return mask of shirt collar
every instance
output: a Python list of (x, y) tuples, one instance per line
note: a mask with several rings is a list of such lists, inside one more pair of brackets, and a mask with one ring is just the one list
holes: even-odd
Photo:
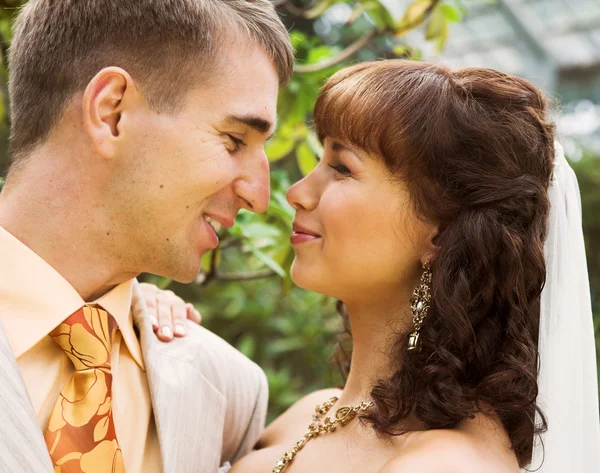
[(0, 226), (0, 261), (3, 267), (0, 273), (0, 320), (6, 332), (16, 359), (34, 346), (70, 315), (85, 305), (97, 304), (114, 316), (126, 345), (132, 356), (143, 370), (144, 365), (139, 342), (135, 334), (131, 310), (133, 279), (120, 284), (95, 301), (86, 303), (68, 281), (33, 251)]

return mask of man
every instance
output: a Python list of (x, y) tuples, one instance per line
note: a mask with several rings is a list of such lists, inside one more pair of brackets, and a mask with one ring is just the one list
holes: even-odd
[(268, 0), (84, 0), (72, 1), (31, 0), (18, 15), (10, 54), (11, 164), (0, 202), (0, 472), (70, 473), (75, 472), (214, 473), (223, 462), (236, 460), (251, 448), (263, 427), (267, 396), (266, 380), (261, 370), (216, 336), (189, 322), (186, 337), (164, 346), (155, 337), (148, 317), (131, 317), (130, 305), (144, 305), (135, 277), (142, 272), (157, 273), (184, 283), (194, 280), (203, 254), (218, 245), (217, 230), (232, 225), (240, 208), (262, 213), (269, 201), (268, 165), (263, 146), (273, 130), (278, 86), (290, 77), (294, 58), (286, 31)]

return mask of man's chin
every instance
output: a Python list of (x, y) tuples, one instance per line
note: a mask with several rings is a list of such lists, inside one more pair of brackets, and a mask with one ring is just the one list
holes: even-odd
[(188, 284), (194, 282), (197, 278), (198, 274), (200, 270), (200, 259), (198, 259), (197, 264), (189, 264), (185, 267), (181, 266), (177, 272), (176, 270), (171, 278), (172, 279), (177, 282), (184, 284)]
[(189, 284), (195, 281), (198, 273), (196, 272), (193, 276), (189, 276), (175, 277), (170, 278), (177, 282), (183, 284)]
[(200, 270), (201, 264), (201, 257), (195, 258), (191, 257), (185, 261), (173, 261), (177, 265), (171, 265), (169, 269), (158, 274), (183, 284), (188, 284), (194, 282), (196, 279)]

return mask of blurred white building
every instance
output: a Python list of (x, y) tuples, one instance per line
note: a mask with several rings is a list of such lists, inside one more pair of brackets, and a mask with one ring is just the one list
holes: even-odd
[[(545, 91), (560, 111), (556, 118), (561, 138), (570, 157), (575, 159), (581, 147), (590, 148), (600, 155), (600, 0), (447, 0), (447, 3), (466, 6), (466, 14), (461, 22), (451, 24), (448, 38), (443, 52), (438, 55), (435, 44), (425, 40), (422, 27), (405, 36), (406, 43), (422, 51), (423, 59), (442, 62), (454, 68), (471, 67), (489, 67), (529, 79)], [(316, 26), (317, 32), (335, 44), (344, 33), (343, 25), (351, 13), (351, 6), (337, 3)], [(408, 7), (415, 0), (380, 0), (396, 18), (401, 18)]]
[[(441, 55), (437, 55), (433, 44), (425, 41), (421, 31), (412, 32), (407, 38), (407, 42), (415, 45), (422, 50), (424, 59), (437, 60), (456, 68), (473, 66), (490, 67), (527, 78), (543, 89), (547, 94), (555, 99), (561, 111), (557, 118), (560, 134), (570, 157), (577, 159), (578, 148), (582, 146), (593, 149), (600, 155), (600, 0), (497, 0), (493, 2), (463, 1), (468, 11), (462, 22), (452, 25), (445, 49)], [(410, 2), (402, 0), (382, 0), (397, 15), (401, 15)]]

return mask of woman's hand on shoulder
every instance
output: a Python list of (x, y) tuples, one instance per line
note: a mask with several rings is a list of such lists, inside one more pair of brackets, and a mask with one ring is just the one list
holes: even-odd
[(181, 337), (185, 336), (185, 320), (188, 319), (196, 323), (200, 323), (202, 319), (201, 315), (191, 303), (187, 303), (173, 292), (169, 290), (162, 290), (152, 284), (144, 283), (140, 283), (141, 292), (142, 292), (147, 309), (147, 315), (150, 319), (156, 335), (160, 340), (166, 342), (170, 341), (175, 337)]

